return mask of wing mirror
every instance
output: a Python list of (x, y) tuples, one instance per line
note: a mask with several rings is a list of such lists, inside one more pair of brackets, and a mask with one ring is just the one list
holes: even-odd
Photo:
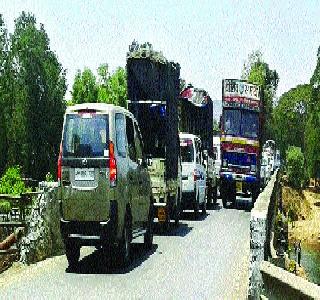
[(150, 155), (149, 153), (146, 157), (147, 166), (150, 166), (148, 167), (152, 166), (153, 162), (151, 153)]

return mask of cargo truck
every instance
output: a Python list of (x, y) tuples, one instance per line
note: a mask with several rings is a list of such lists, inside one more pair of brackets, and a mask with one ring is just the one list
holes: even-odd
[(190, 85), (180, 93), (179, 110), (179, 126), (180, 132), (190, 133), (200, 137), (201, 141), (204, 161), (203, 162), (206, 172), (206, 182), (207, 204), (215, 204), (217, 200), (217, 178), (215, 170), (215, 164), (216, 154), (213, 147), (213, 103), (210, 97), (206, 91), (202, 89), (195, 88), (191, 85)]
[(148, 43), (141, 45), (133, 41), (127, 54), (127, 64), (128, 110), (133, 113), (138, 122), (144, 142), (145, 152), (149, 155), (152, 162), (148, 168), (150, 173), (155, 210), (155, 216), (161, 224), (168, 228), (170, 220), (174, 220), (176, 225), (178, 225), (180, 216), (181, 190), (181, 163), (178, 130), (178, 107), (180, 66), (176, 63), (170, 62), (159, 52), (153, 50), (152, 45)]
[(237, 194), (241, 196), (251, 196), (253, 204), (260, 193), (260, 173), (262, 118), (262, 105), (261, 100), (260, 87), (237, 79), (226, 79), (222, 81), (222, 107), (221, 130), (221, 159), (222, 163), (220, 175), (220, 190), (223, 206), (226, 207), (229, 200), (233, 206), (236, 204), (236, 198)]

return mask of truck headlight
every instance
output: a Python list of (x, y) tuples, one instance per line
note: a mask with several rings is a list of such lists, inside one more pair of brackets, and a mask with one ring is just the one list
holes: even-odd
[(256, 171), (256, 165), (251, 165), (251, 171), (254, 172)]

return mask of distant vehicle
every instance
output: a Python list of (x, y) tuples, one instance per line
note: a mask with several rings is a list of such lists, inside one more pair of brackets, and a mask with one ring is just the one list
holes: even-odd
[(213, 102), (207, 92), (202, 89), (194, 88), (191, 84), (180, 93), (179, 102), (179, 128), (180, 132), (189, 133), (198, 136), (201, 140), (203, 160), (203, 165), (205, 166), (206, 178), (207, 200), (207, 205), (215, 204), (217, 200), (217, 187), (218, 183), (215, 168), (215, 162), (216, 156), (214, 152), (213, 145)]
[(275, 161), (275, 166), (276, 168), (280, 168), (281, 164), (280, 150), (276, 150)]
[(213, 151), (215, 155), (215, 170), (217, 178), (221, 177), (220, 176), (221, 162), (221, 151), (220, 146), (221, 148), (220, 137), (218, 136), (214, 136), (213, 139)]
[(201, 142), (200, 138), (192, 134), (184, 133), (179, 134), (180, 139), (180, 143), (182, 163), (182, 209), (193, 209), (195, 217), (197, 220), (199, 212), (199, 208), (201, 208), (203, 214), (206, 214), (206, 174), (205, 169), (203, 165), (203, 158), (201, 148)]
[(148, 156), (152, 157), (152, 165), (148, 167), (150, 175), (154, 200), (155, 212), (154, 216), (164, 228), (169, 229), (170, 222), (174, 219), (175, 225), (179, 225), (181, 196), (181, 166), (179, 142), (178, 129), (178, 108), (179, 84), (180, 68), (179, 64), (168, 61), (160, 52), (154, 51), (151, 44), (147, 43), (140, 46), (134, 43), (129, 48), (127, 55), (127, 66), (128, 108), (130, 112), (134, 115), (140, 127), (143, 139), (145, 143), (145, 150)]
[[(104, 250), (106, 255), (115, 255), (122, 265), (128, 265), (130, 258), (130, 245), (134, 235), (144, 233), (144, 243), (146, 247), (151, 248), (153, 237), (152, 229), (153, 217), (153, 201), (150, 178), (147, 168), (147, 159), (143, 150), (143, 144), (137, 122), (132, 114), (123, 108), (108, 104), (87, 103), (68, 107), (65, 114), (58, 166), (58, 177), (61, 200), (61, 233), (65, 245), (67, 258), (71, 269), (78, 264), (81, 245), (90, 245), (100, 247)], [(110, 252), (113, 247), (117, 250)]]

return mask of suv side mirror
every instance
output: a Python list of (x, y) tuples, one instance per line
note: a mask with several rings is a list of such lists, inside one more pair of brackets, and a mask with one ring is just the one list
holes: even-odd
[(152, 159), (152, 155), (150, 154), (146, 156), (147, 167), (148, 166), (152, 166), (153, 162)]

